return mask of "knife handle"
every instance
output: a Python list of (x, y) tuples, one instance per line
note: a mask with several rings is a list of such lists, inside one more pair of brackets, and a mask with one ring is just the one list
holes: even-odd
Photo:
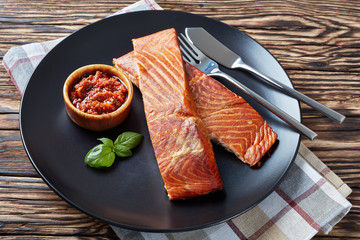
[(281, 119), (287, 123), (295, 129), (300, 133), (304, 135), (311, 140), (314, 140), (317, 136), (317, 134), (294, 118), (283, 111), (250, 89), (229, 75), (217, 69), (217, 71), (213, 71), (210, 75), (223, 77), (231, 83), (233, 84), (255, 100), (273, 113)]
[(345, 116), (327, 107), (311, 98), (292, 88), (266, 75), (261, 73), (252, 67), (243, 62), (242, 62), (238, 64), (237, 63), (234, 67), (246, 70), (260, 77), (269, 82), (283, 91), (289, 95), (303, 102), (327, 116), (335, 120), (340, 123), (344, 122)]

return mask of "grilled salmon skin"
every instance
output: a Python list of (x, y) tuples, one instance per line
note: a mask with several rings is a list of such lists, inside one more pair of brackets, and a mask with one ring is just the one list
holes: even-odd
[[(232, 92), (219, 82), (208, 76), (192, 65), (185, 63), (185, 70), (189, 84), (190, 90), (198, 112), (206, 126), (212, 140), (220, 144), (227, 150), (232, 152), (241, 160), (251, 166), (259, 165), (261, 159), (271, 148), (277, 139), (277, 135), (268, 123), (264, 120), (260, 114), (256, 111), (241, 97)], [(139, 85), (137, 73), (134, 69), (135, 64), (131, 64), (133, 60), (133, 51), (127, 54), (114, 60), (114, 66), (124, 71), (132, 82), (137, 86)]]
[(188, 198), (202, 195), (222, 189), (223, 185), (219, 173), (209, 135), (205, 125), (197, 113), (194, 102), (191, 96), (185, 73), (182, 57), (175, 29), (167, 29), (141, 38), (133, 39), (134, 52), (133, 59), (136, 63), (138, 78), (138, 85), (142, 94), (146, 118), (151, 140), (160, 172), (164, 182), (168, 195), (171, 200)]

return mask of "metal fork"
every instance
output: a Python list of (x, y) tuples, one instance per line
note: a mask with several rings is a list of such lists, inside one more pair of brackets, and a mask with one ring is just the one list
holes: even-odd
[(182, 51), (184, 60), (196, 67), (202, 71), (206, 74), (210, 76), (218, 76), (224, 78), (247, 94), (274, 114), (287, 123), (300, 133), (302, 134), (311, 140), (313, 140), (317, 137), (316, 133), (291, 116), (286, 113), (282, 110), (271, 103), (232, 77), (219, 69), (218, 64), (214, 61), (206, 56), (196, 47), (190, 42), (184, 34), (180, 33), (179, 40), (181, 51)]

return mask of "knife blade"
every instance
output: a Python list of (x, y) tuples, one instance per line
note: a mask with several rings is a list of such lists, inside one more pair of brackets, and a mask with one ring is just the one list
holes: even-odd
[(228, 68), (232, 68), (236, 67), (236, 63), (243, 60), (239, 56), (223, 44), (210, 34), (204, 29), (200, 27), (193, 27), (191, 28), (186, 28), (185, 33), (188, 39), (197, 47), (209, 57), (213, 59), (222, 65)]
[(272, 84), (287, 94), (297, 99), (302, 101), (325, 115), (341, 123), (345, 120), (345, 116), (329, 108), (305, 95), (290, 87), (277, 80), (266, 75), (260, 72), (251, 66), (245, 63), (240, 56), (231, 50), (214, 37), (204, 29), (200, 27), (185, 28), (185, 33), (188, 39), (206, 55), (222, 65), (228, 68), (245, 70), (254, 74)]

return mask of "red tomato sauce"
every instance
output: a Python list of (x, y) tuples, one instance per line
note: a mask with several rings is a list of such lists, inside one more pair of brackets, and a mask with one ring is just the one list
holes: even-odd
[(74, 106), (83, 112), (90, 114), (99, 115), (110, 113), (114, 111), (120, 107), (125, 101), (128, 93), (126, 86), (116, 77), (107, 75), (107, 74), (97, 70), (95, 74), (86, 75), (82, 76), (78, 83), (74, 85), (71, 91), (70, 95), (70, 99)]

